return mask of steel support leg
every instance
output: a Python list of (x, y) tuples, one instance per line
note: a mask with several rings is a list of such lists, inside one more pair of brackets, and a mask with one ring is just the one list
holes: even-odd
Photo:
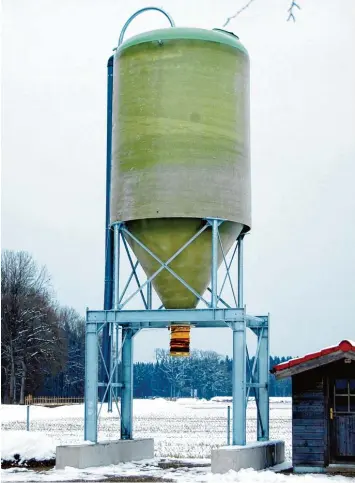
[[(115, 223), (114, 228), (114, 235), (113, 258), (113, 306), (114, 310), (119, 310), (120, 290), (119, 282), (120, 268), (120, 225)], [(118, 382), (116, 377), (111, 377), (112, 371), (116, 364), (117, 356), (118, 340), (117, 336), (116, 329), (112, 324), (110, 327), (111, 355), (110, 362), (110, 377), (112, 382)], [(108, 391), (108, 412), (112, 412), (113, 402), (113, 397), (117, 392), (117, 388), (113, 389), (112, 385)], [(117, 375), (117, 369), (116, 372)]]
[[(114, 359), (114, 331), (113, 324), (110, 324), (109, 328), (110, 328), (109, 336), (110, 336), (110, 360), (109, 373), (111, 382), (112, 384), (113, 381), (111, 377), (111, 376), (115, 362)], [(113, 400), (113, 389), (111, 384), (109, 385), (108, 392), (107, 400), (108, 404), (108, 412), (112, 412)]]
[(246, 327), (245, 320), (241, 322), (235, 322), (232, 327), (233, 331), (233, 377), (232, 385), (233, 397), (233, 445), (246, 445)]
[(84, 439), (94, 442), (97, 442), (97, 414), (98, 392), (98, 345), (96, 323), (87, 323), (86, 326), (85, 362), (85, 394)]
[(218, 225), (219, 223), (217, 219), (212, 219), (212, 253), (211, 276), (211, 285), (212, 293), (211, 298), (212, 296), (211, 304), (212, 308), (216, 308), (218, 302), (217, 283), (218, 261)]
[(238, 239), (238, 307), (243, 308), (244, 301), (243, 296), (243, 245), (244, 235), (240, 235)]
[(119, 281), (120, 269), (120, 224), (115, 224), (114, 227), (114, 245), (113, 268), (113, 275), (114, 279), (113, 284), (113, 306), (114, 310), (119, 310), (120, 290), (119, 284), (120, 280)]
[[(117, 364), (115, 374), (113, 379), (116, 384), (120, 383), (119, 378), (119, 370), (118, 363), (120, 355), (120, 352), (121, 330), (118, 324), (115, 324), (115, 338), (116, 342), (115, 349), (115, 360)], [(119, 393), (119, 389), (117, 384), (115, 388), (114, 387), (114, 392), (116, 400), (118, 399)]]
[(122, 381), (123, 385), (121, 395), (121, 439), (133, 439), (133, 334), (133, 329), (123, 329), (122, 332), (123, 336), (122, 357)]
[(269, 440), (269, 392), (268, 388), (269, 372), (269, 345), (268, 328), (264, 328), (259, 330), (258, 338), (261, 338), (260, 343), (258, 366), (258, 374), (259, 378), (258, 382), (264, 386), (258, 389), (259, 397), (259, 408), (257, 430), (257, 437), (258, 441), (264, 441)]

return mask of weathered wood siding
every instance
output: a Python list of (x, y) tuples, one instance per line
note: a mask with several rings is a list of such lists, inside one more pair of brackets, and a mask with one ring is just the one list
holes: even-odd
[(327, 463), (327, 431), (325, 389), (322, 372), (316, 369), (293, 376), (292, 381), (293, 409), (293, 433), (292, 437), (293, 443), (293, 466), (325, 466)]

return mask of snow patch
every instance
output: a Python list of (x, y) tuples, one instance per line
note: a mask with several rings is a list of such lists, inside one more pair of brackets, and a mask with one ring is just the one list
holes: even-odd
[(42, 460), (46, 460), (55, 458), (57, 442), (53, 439), (43, 433), (27, 431), (1, 431), (1, 460), (15, 461), (15, 455), (20, 455), (20, 462), (31, 459)]

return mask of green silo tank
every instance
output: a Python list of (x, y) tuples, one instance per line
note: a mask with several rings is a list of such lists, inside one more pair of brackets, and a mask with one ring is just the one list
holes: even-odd
[[(124, 42), (116, 51), (114, 61), (111, 196), (111, 222), (124, 222), (131, 233), (165, 262), (206, 223), (205, 219), (210, 217), (228, 220), (220, 226), (221, 240), (226, 254), (241, 232), (249, 230), (251, 225), (251, 206), (249, 136), (249, 60), (247, 52), (236, 36), (223, 31), (173, 27), (140, 34)], [(208, 228), (170, 264), (171, 268), (201, 295), (205, 291), (210, 281), (211, 265), (211, 228)], [(194, 308), (198, 301), (197, 297), (167, 271), (163, 270), (152, 283), (164, 306), (169, 309)], [(128, 241), (147, 275), (151, 276), (160, 266), (145, 250), (128, 237)], [(219, 264), (223, 260), (220, 251)]]

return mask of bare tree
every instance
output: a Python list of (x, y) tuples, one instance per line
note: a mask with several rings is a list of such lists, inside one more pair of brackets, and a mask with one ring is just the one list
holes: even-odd
[[(236, 18), (250, 6), (255, 0), (248, 0), (244, 5), (237, 10), (234, 14), (227, 18), (223, 25), (223, 28), (227, 26), (230, 22)], [(290, 5), (288, 9), (288, 14), (287, 21), (293, 20), (295, 23), (296, 19), (295, 14), (295, 9), (296, 9), (300, 10), (301, 8), (299, 4), (296, 1), (292, 0), (291, 1)]]
[(228, 386), (228, 376), (224, 366), (222, 356), (213, 351), (194, 350), (191, 354), (190, 365), (190, 380), (193, 389), (198, 389), (199, 396), (208, 398), (217, 393), (223, 391), (224, 387)]
[(184, 357), (182, 358), (173, 357), (169, 355), (169, 351), (162, 349), (156, 349), (156, 360), (159, 366), (159, 368), (166, 376), (170, 384), (171, 389), (170, 396), (173, 397), (179, 396), (182, 389), (186, 383), (186, 379), (188, 366), (189, 362), (189, 358)]
[(69, 391), (71, 386), (81, 386), (84, 391), (85, 356), (85, 319), (71, 307), (62, 307), (58, 309), (58, 318), (60, 327), (66, 335), (65, 341), (66, 365), (65, 369), (63, 372), (63, 391)]
[(26, 385), (30, 379), (33, 388), (39, 385), (45, 374), (50, 373), (58, 368), (63, 347), (56, 310), (49, 289), (49, 277), (45, 267), (39, 267), (28, 252), (3, 251), (1, 265), (1, 275), (2, 283), (1, 292), (2, 298), (1, 335), (3, 390), (3, 402), (14, 403), (18, 401), (23, 405), (26, 391)]

